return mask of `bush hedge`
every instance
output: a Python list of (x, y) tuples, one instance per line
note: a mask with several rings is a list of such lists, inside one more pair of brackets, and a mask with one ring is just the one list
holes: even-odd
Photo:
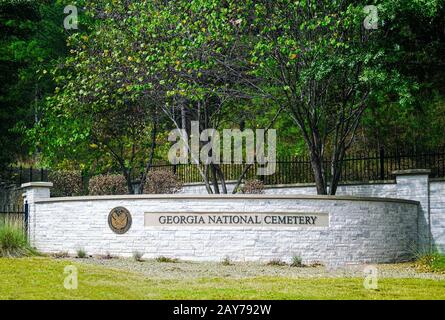
[(265, 190), (264, 189), (264, 184), (262, 181), (255, 179), (251, 179), (253, 180), (246, 180), (244, 184), (241, 189), (242, 193), (247, 194), (264, 194)]
[(166, 170), (156, 170), (148, 173), (146, 182), (145, 183), (143, 193), (146, 194), (173, 194), (179, 192), (182, 188), (183, 184), (179, 181), (177, 176), (171, 172)]
[(59, 171), (52, 171), (48, 173), (48, 180), (54, 184), (51, 190), (51, 195), (56, 197), (73, 196), (83, 195), (83, 186), (82, 175), (81, 171), (72, 170), (74, 171), (63, 170)]
[(117, 195), (128, 194), (127, 182), (124, 176), (119, 174), (104, 174), (102, 175), (97, 175), (90, 178), (88, 186), (90, 196), (91, 195)]

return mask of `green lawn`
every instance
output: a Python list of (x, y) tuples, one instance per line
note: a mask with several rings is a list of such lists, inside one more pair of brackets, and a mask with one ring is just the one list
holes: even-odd
[(36, 258), (0, 258), (0, 299), (445, 299), (445, 282), (425, 279), (379, 279), (379, 290), (371, 291), (363, 288), (363, 279), (356, 278), (350, 279), (293, 279), (277, 277), (263, 277), (240, 279), (213, 278), (194, 280), (159, 280), (146, 278), (139, 274), (76, 263), (79, 271), (79, 284), (77, 290), (68, 290), (63, 287), (65, 276), (64, 267), (72, 263), (67, 261), (40, 257)]

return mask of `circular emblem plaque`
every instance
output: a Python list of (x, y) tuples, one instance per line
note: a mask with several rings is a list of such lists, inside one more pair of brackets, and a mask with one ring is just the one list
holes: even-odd
[(113, 209), (112, 209), (108, 217), (108, 224), (112, 231), (118, 234), (124, 234), (130, 229), (132, 222), (131, 214), (130, 213), (126, 208), (122, 207), (117, 207)]

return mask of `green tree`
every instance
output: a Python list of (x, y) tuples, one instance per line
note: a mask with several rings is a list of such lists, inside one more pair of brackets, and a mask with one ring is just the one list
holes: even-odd
[(392, 58), (391, 67), (399, 71), (401, 77), (393, 79), (404, 85), (399, 85), (398, 95), (401, 99), (395, 99), (391, 82), (378, 95), (374, 95), (364, 116), (363, 133), (361, 148), (382, 148), (392, 151), (408, 146), (412, 148), (429, 149), (445, 144), (443, 133), (444, 119), (443, 115), (444, 105), (445, 57), (443, 53), (445, 49), (445, 33), (443, 32), (445, 23), (445, 1), (389, 1), (382, 7), (383, 17), (387, 16), (383, 29), (385, 36), (378, 38), (379, 43)]
[[(235, 20), (234, 2), (223, 5), (218, 1), (192, 1), (166, 2), (162, 1), (116, 2), (100, 1), (86, 5), (86, 14), (92, 19), (97, 19), (87, 32), (73, 34), (69, 40), (71, 54), (61, 71), (56, 73), (56, 82), (61, 85), (56, 88), (56, 94), (46, 103), (45, 118), (39, 122), (33, 135), (39, 139), (39, 144), (48, 158), (57, 161), (61, 155), (73, 158), (79, 150), (85, 150), (92, 145), (103, 153), (108, 153), (126, 177), (131, 192), (133, 171), (140, 169), (134, 155), (133, 143), (128, 142), (128, 137), (138, 137), (142, 139), (135, 148), (144, 154), (148, 150), (142, 132), (148, 132), (148, 127), (155, 128), (162, 114), (167, 115), (174, 127), (181, 128), (187, 126), (187, 121), (194, 119), (199, 120), (202, 128), (213, 127), (217, 129), (224, 113), (223, 108), (231, 100), (244, 98), (235, 96), (236, 92), (246, 93), (236, 89), (240, 81), (227, 71), (233, 69), (240, 73), (247, 61), (239, 58), (247, 51), (241, 51), (237, 46), (240, 42), (236, 35), (238, 27)], [(209, 192), (220, 193), (216, 179), (222, 182), (222, 192), (226, 193), (223, 173), (217, 165), (198, 166)], [(131, 122), (141, 118), (141, 129), (137, 134), (129, 132), (139, 126)], [(214, 190), (210, 188), (208, 170), (210, 166)], [(141, 191), (149, 164), (141, 177)], [(118, 126), (116, 120), (119, 116), (123, 124)]]
[(54, 84), (48, 71), (66, 54), (65, 43), (66, 34), (63, 29), (63, 8), (54, 1), (1, 0), (0, 5), (0, 27), (2, 31), (0, 39), (0, 143), (2, 150), (0, 157), (0, 165), (6, 165), (21, 159), (27, 159), (29, 148), (24, 142), (23, 128), (31, 127), (41, 116), (41, 107), (43, 99), (54, 90)]
[[(342, 1), (273, 1), (255, 5), (256, 16), (255, 23), (259, 28), (259, 35), (252, 58), (258, 76), (262, 77), (269, 86), (275, 89), (273, 94), (278, 104), (283, 105), (300, 130), (308, 148), (318, 194), (335, 194), (340, 175), (343, 157), (354, 140), (356, 129), (366, 105), (366, 101), (373, 87), (384, 79), (385, 75), (381, 69), (381, 57), (383, 52), (373, 46), (371, 33), (363, 29), (363, 5), (355, 5)], [(329, 182), (324, 165), (329, 141), (331, 141), (331, 178)]]
[[(153, 162), (160, 116), (158, 106), (161, 101), (157, 99), (164, 96), (157, 89), (152, 66), (147, 59), (153, 47), (145, 47), (146, 43), (134, 43), (134, 28), (123, 28), (128, 22), (121, 18), (130, 5), (126, 1), (114, 6), (111, 11), (109, 2), (102, 2), (98, 5), (88, 4), (84, 20), (95, 22), (88, 25), (84, 31), (72, 34), (68, 40), (71, 55), (66, 59), (65, 63), (53, 71), (56, 83), (55, 94), (46, 100), (44, 116), (29, 133), (43, 151), (47, 163), (54, 165), (64, 159), (79, 160), (84, 169), (89, 169), (92, 163), (110, 161), (110, 165), (102, 164), (102, 168), (117, 169), (125, 176), (129, 193), (134, 193), (134, 179), (140, 178), (139, 192), (143, 192), (144, 181)], [(142, 58), (146, 64), (141, 65)]]
[[(363, 26), (369, 12), (364, 13), (364, 7), (370, 3), (363, 1), (260, 1), (255, 4), (255, 17), (254, 24), (259, 31), (251, 62), (256, 65), (256, 74), (263, 79), (268, 88), (273, 88), (271, 94), (276, 102), (284, 107), (299, 129), (307, 146), (316, 183), (318, 194), (335, 194), (341, 173), (342, 162), (347, 151), (355, 140), (356, 132), (368, 104), (378, 100), (389, 100), (403, 105), (407, 103), (413, 95), (417, 84), (404, 70), (407, 63), (416, 63), (416, 55), (423, 51), (409, 52), (409, 46), (403, 47), (399, 44), (407, 38), (398, 38), (405, 26), (405, 18), (414, 10), (425, 19), (438, 15), (439, 1), (432, 1), (425, 5), (424, 1), (376, 1), (378, 13), (377, 29), (366, 30)], [(323, 165), (329, 161), (329, 170)]]
[[(343, 158), (356, 139), (356, 133), (364, 113), (368, 122), (380, 117), (386, 106), (406, 111), (429, 92), (440, 94), (440, 88), (434, 85), (444, 74), (433, 67), (433, 63), (442, 63), (443, 36), (438, 31), (443, 19), (438, 18), (443, 10), (443, 0), (417, 1), (381, 0), (374, 3), (378, 11), (377, 29), (364, 29), (366, 1), (292, 1), (288, 0), (266, 1), (224, 1), (220, 0), (182, 1), (99, 1), (85, 3), (85, 18), (90, 28), (69, 37), (70, 56), (62, 67), (53, 71), (58, 86), (54, 94), (45, 105), (44, 115), (31, 133), (50, 163), (81, 157), (83, 162), (109, 161), (111, 167), (120, 169), (126, 177), (130, 192), (133, 178), (140, 171), (143, 182), (154, 155), (154, 147), (159, 144), (156, 133), (172, 127), (188, 129), (190, 120), (198, 120), (201, 127), (221, 128), (225, 124), (271, 126), (279, 113), (278, 125), (293, 135), (295, 149), (301, 152), (303, 139), (310, 157), (319, 194), (335, 194), (340, 176)], [(225, 193), (224, 176), (218, 166), (213, 164), (198, 167), (209, 192), (219, 193), (218, 180), (223, 184), (221, 192)], [(429, 27), (407, 24), (415, 14), (419, 25), (433, 24), (436, 36), (427, 37)], [(412, 46), (418, 36), (423, 40)], [(381, 126), (390, 121), (383, 118)]]

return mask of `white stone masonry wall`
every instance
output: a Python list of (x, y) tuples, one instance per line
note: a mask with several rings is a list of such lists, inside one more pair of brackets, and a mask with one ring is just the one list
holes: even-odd
[[(165, 256), (189, 260), (211, 260), (218, 261), (226, 257), (240, 261), (267, 261), (273, 259), (289, 260), (294, 256), (301, 256), (304, 262), (319, 262), (330, 265), (349, 263), (371, 263), (403, 261), (411, 258), (417, 238), (417, 224), (418, 206), (417, 202), (346, 197), (288, 196), (189, 196), (184, 195), (164, 196), (149, 196), (93, 197), (36, 199), (31, 213), (34, 222), (31, 227), (30, 233), (33, 245), (43, 252), (54, 252), (67, 251), (72, 254), (82, 248), (89, 254), (111, 254), (130, 257), (134, 251), (142, 252), (146, 258)], [(219, 214), (232, 213), (254, 213), (269, 212), (274, 213), (293, 212), (310, 213), (325, 212), (329, 214), (329, 227), (281, 226), (255, 227), (251, 226), (168, 226), (144, 227), (144, 216), (145, 212), (178, 212), (182, 213), (197, 212), (207, 212)], [(116, 234), (110, 229), (107, 221), (109, 212), (117, 206), (123, 206), (131, 212), (133, 222), (129, 231), (121, 235)]]

